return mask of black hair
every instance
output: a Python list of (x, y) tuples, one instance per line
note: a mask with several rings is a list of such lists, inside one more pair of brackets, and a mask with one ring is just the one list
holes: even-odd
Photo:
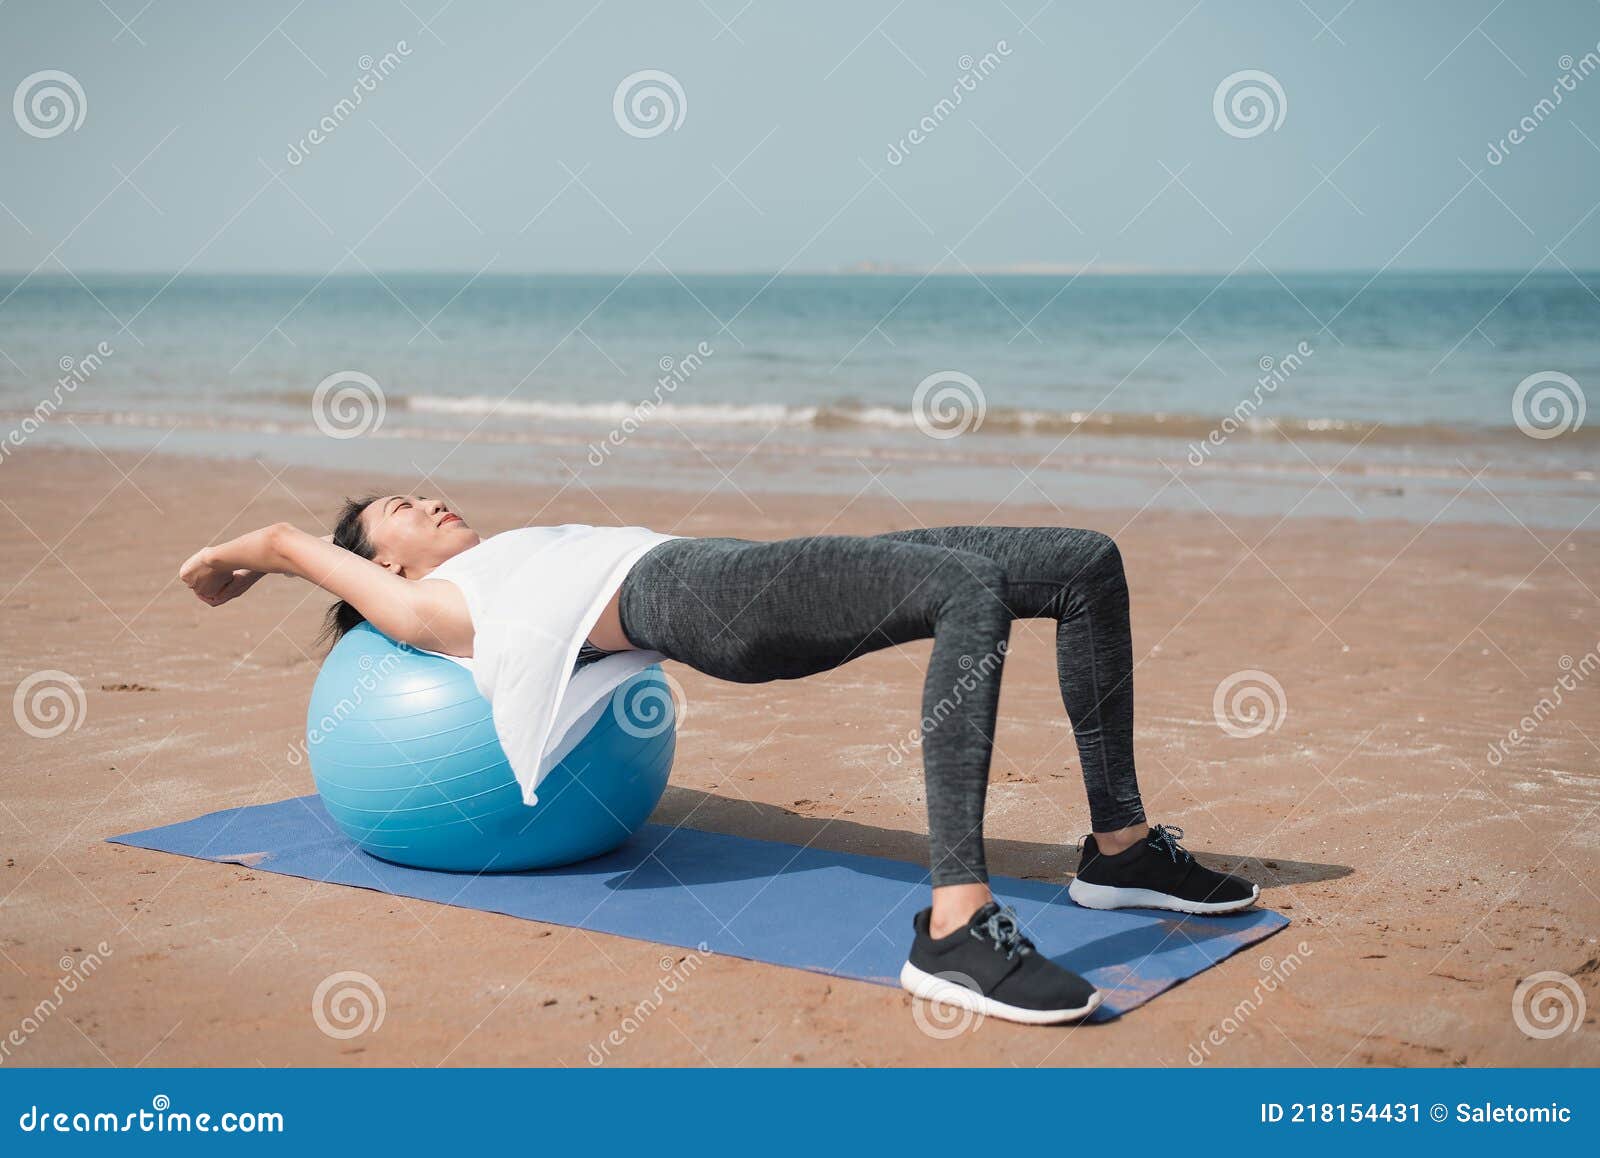
[[(362, 517), (367, 508), (383, 496), (368, 495), (360, 498), (346, 498), (336, 521), (332, 539), (333, 543), (366, 559), (372, 559), (376, 553), (376, 548), (367, 535)], [(365, 621), (365, 617), (353, 604), (341, 599), (332, 604), (328, 609), (316, 640), (317, 644), (327, 643), (330, 647), (335, 644), (349, 631)]]

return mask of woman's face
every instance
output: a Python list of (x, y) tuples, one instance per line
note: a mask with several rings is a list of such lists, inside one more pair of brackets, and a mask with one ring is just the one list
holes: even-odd
[(480, 542), (480, 536), (441, 499), (409, 495), (392, 495), (373, 501), (363, 513), (362, 518), (368, 540), (375, 548), (374, 561), (406, 578), (422, 578), (441, 563)]

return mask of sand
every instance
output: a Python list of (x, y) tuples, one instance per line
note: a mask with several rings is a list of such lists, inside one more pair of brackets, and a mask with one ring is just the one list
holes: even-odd
[[(1600, 533), (1315, 518), (1221, 520), (1208, 514), (903, 503), (871, 486), (854, 500), (445, 483), (445, 494), (484, 531), (533, 522), (637, 523), (682, 533), (765, 538), (964, 522), (1090, 525), (1118, 536), (1132, 581), (1141, 780), (1152, 819), (1179, 825), (1207, 863), (1243, 866), (1292, 927), (1109, 1025), (1040, 1031), (991, 1021), (946, 1041), (923, 1034), (900, 991), (732, 959), (703, 960), (659, 1005), (647, 1001), (683, 951), (105, 844), (108, 835), (311, 791), (308, 772), (289, 761), (318, 661), (310, 646), (325, 599), (307, 584), (270, 578), (237, 603), (209, 610), (175, 581), (177, 565), (198, 546), (282, 518), (319, 531), (344, 492), (420, 484), (253, 463), (26, 448), (0, 465), (0, 584), (6, 696), (39, 670), (71, 673), (86, 698), (63, 734), (38, 739), (6, 720), (0, 769), (0, 1065), (589, 1065), (611, 1031), (625, 1029), (607, 1065), (1558, 1065), (1600, 1063), (1600, 773), (1600, 691), (1576, 674), (1600, 642)], [(915, 721), (927, 644), (872, 654), (822, 677), (760, 686), (722, 684), (672, 664), (690, 705), (659, 821), (917, 861), (926, 848), (919, 761), (890, 765), (885, 754)], [(1033, 620), (1014, 627), (991, 790), (991, 865), (998, 872), (1065, 883), (1087, 818), (1075, 753), (1053, 676), (1051, 624)], [(322, 1032), (311, 1008), (318, 983), (341, 970), (367, 973), (383, 990), (382, 1026), (346, 1040)], [(1246, 739), (1227, 734), (1212, 713), (1218, 682), (1246, 668), (1269, 672), (1285, 690), (1276, 728)], [(1519, 1030), (1512, 1003), (1518, 980), (1545, 971), (1564, 973), (1588, 1009), (1574, 1030), (1545, 1040)], [(1561, 704), (1495, 762), (1487, 754), (1564, 676), (1563, 655), (1576, 664)]]

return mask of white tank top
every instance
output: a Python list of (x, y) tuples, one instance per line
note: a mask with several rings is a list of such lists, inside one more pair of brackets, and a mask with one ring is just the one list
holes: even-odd
[(585, 734), (619, 684), (664, 657), (656, 651), (628, 650), (608, 654), (574, 671), (580, 648), (634, 562), (654, 545), (683, 536), (660, 533), (641, 527), (602, 527), (568, 524), (551, 527), (528, 527), (495, 534), (439, 565), (424, 578), (450, 581), (461, 590), (474, 628), (474, 658), (446, 657), (470, 670), (479, 691), (490, 702), (496, 732), (528, 805), (537, 803), (536, 786)]

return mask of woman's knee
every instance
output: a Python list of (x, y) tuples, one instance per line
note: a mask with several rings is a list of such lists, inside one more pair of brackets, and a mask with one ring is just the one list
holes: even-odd
[[(1068, 545), (1063, 562), (1070, 571), (1076, 571), (1078, 582), (1087, 579), (1090, 583), (1125, 585), (1125, 573), (1120, 547), (1110, 535), (1098, 531), (1074, 530), (1074, 541)], [(1071, 581), (1075, 577), (1069, 574), (1067, 578)]]
[(1123, 559), (1119, 544), (1110, 535), (1099, 532), (1093, 532), (1096, 543), (1096, 555), (1103, 560), (1108, 569), (1113, 569), (1120, 574), (1123, 570)]
[(1126, 606), (1127, 586), (1120, 549), (1112, 537), (1101, 532), (1074, 528), (1062, 528), (1058, 531), (1056, 552), (1050, 567), (1056, 590), (1041, 612), (1046, 617), (1060, 619), (1071, 618), (1092, 607), (1112, 605)]

